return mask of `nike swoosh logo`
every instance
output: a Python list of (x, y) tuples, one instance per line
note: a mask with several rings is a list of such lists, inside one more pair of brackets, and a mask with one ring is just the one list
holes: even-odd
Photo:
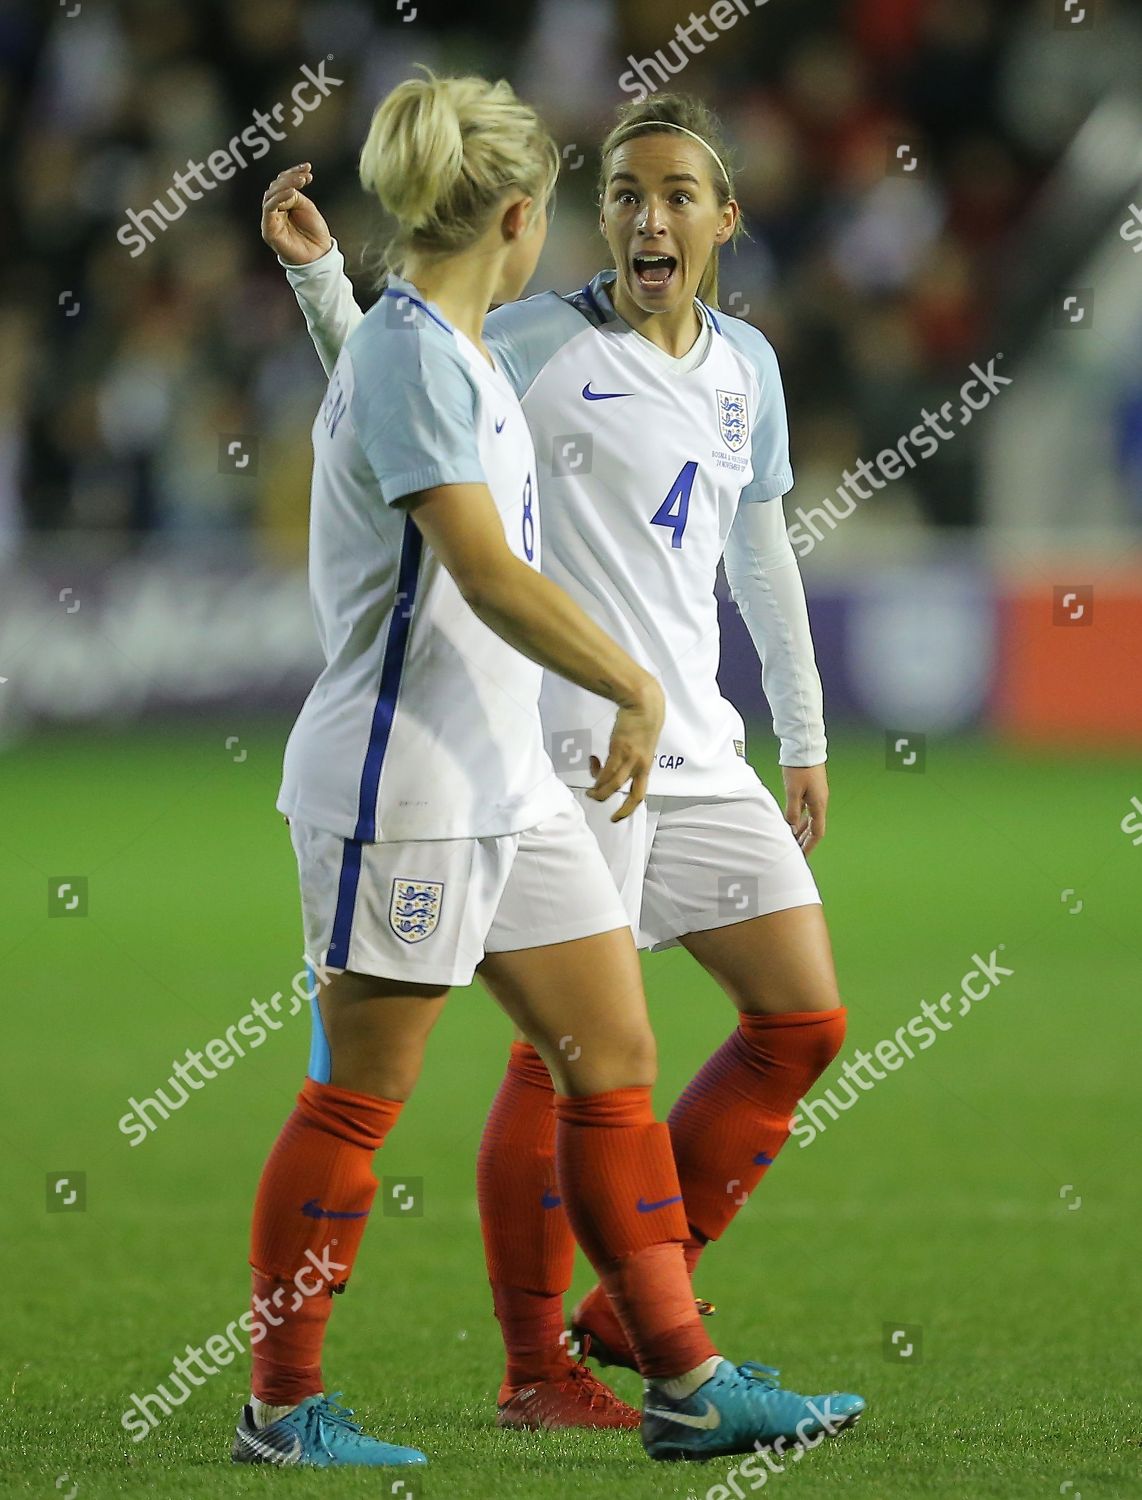
[(591, 382), (587, 382), (582, 391), (583, 398), (589, 401), (597, 401), (623, 398), (631, 395), (634, 393), (596, 393), (591, 390)]
[(707, 1400), (705, 1413), (701, 1415), (644, 1407), (644, 1415), (653, 1416), (699, 1430), (716, 1430), (721, 1424), (720, 1412)]
[(541, 1200), (541, 1204), (544, 1209), (553, 1209), (561, 1205), (562, 1201), (561, 1197), (545, 1189)]
[(495, 423), (495, 430), (497, 434), (501, 434), (506, 423), (507, 418), (505, 417)]
[(770, 1156), (765, 1152), (761, 1151), (754, 1157), (753, 1161), (755, 1165), (768, 1166), (773, 1164), (774, 1158)]
[(290, 1434), (288, 1446), (284, 1444), (285, 1433), (278, 1433), (276, 1441), (271, 1441), (264, 1436), (262, 1431), (248, 1432), (243, 1433), (245, 1444), (261, 1457), (276, 1465), (288, 1465), (301, 1459), (304, 1451), (303, 1444), (297, 1434)]
[(314, 1219), (356, 1219), (368, 1216), (368, 1210), (357, 1212), (328, 1210), (321, 1208), (316, 1199), (312, 1199), (303, 1204), (301, 1211), (304, 1216)]
[(649, 1213), (674, 1204), (682, 1202), (682, 1194), (651, 1203), (647, 1203), (641, 1196), (637, 1204), (637, 1210), (641, 1213)]

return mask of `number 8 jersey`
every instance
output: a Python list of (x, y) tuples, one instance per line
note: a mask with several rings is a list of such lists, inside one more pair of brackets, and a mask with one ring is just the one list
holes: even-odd
[(395, 279), (345, 342), (313, 428), (314, 462), (310, 524), (310, 592), (325, 665), (301, 712), (287, 745), (278, 809), (321, 830), (362, 842), (476, 838), (511, 834), (538, 824), (570, 802), (544, 750), (538, 703), (542, 670), (499, 638), (473, 614), (402, 504), (413, 493), (449, 484), (485, 484), (491, 491), (513, 553), (538, 568), (540, 543), (532, 443), (518, 400), (506, 377), (407, 283)]

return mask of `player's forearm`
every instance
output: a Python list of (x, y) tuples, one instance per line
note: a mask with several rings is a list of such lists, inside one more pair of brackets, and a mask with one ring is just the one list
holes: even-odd
[(355, 302), (352, 285), (345, 273), (343, 256), (334, 240), (331, 250), (317, 260), (302, 266), (284, 265), (287, 277), (305, 317), (308, 330), (327, 374), (331, 373), (345, 341), (364, 315)]
[(785, 535), (780, 500), (743, 507), (733, 526), (725, 557), (727, 580), (761, 661), (763, 690), (772, 711), (774, 731), (780, 741), (780, 763), (784, 766), (812, 766), (825, 762), (827, 754), (821, 683), (816, 664), (804, 588), (796, 558)]
[(640, 706), (655, 687), (655, 679), (602, 630), (561, 588), (514, 557), (494, 573), (465, 589), (466, 600), (482, 622), (516, 649), (541, 666), (619, 706)]
[(827, 760), (822, 686), (816, 665), (802, 578), (795, 562), (767, 572), (763, 594), (760, 581), (747, 584), (747, 597), (755, 604), (746, 620), (762, 665), (762, 686), (773, 715), (773, 730), (780, 742), (779, 762), (784, 766), (816, 766)]

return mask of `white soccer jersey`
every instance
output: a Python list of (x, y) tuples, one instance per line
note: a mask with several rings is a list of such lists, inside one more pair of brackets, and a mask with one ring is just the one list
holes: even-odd
[[(688, 796), (729, 792), (753, 783), (754, 774), (745, 761), (743, 720), (717, 687), (720, 641), (714, 586), (717, 569), (740, 502), (775, 500), (792, 486), (785, 407), (775, 354), (765, 337), (750, 325), (699, 308), (712, 333), (700, 362), (671, 361), (615, 314), (609, 294), (613, 270), (568, 299), (550, 292), (497, 310), (487, 321), (487, 338), (520, 396), (536, 445), (547, 539), (545, 570), (637, 660), (661, 677), (668, 707), (649, 790), (655, 794)], [(590, 785), (589, 756), (605, 757), (612, 720), (607, 702), (549, 673), (544, 680), (541, 707), (547, 742), (557, 770), (571, 786)]]
[(400, 503), (413, 492), (451, 483), (486, 483), (493, 496), (514, 554), (539, 567), (540, 537), (533, 444), (518, 401), (506, 378), (406, 282), (395, 279), (345, 343), (313, 427), (314, 463), (310, 531), (310, 589), (325, 665), (289, 738), (278, 809), (317, 828), (360, 842), (491, 837), (521, 831), (565, 807), (569, 799), (545, 752), (537, 707), (542, 671), (478, 621)]
[[(717, 686), (720, 644), (715, 586), (717, 569), (740, 505), (775, 501), (793, 486), (785, 405), (776, 355), (765, 337), (750, 324), (698, 305), (705, 329), (687, 357), (673, 360), (618, 317), (611, 301), (612, 269), (568, 297), (551, 292), (498, 308), (485, 322), (485, 338), (520, 398), (536, 445), (545, 533), (543, 571), (664, 684), (666, 719), (648, 789), (652, 795), (724, 795), (752, 785), (756, 777), (744, 759), (744, 724)], [(780, 733), (788, 764), (813, 765), (825, 759), (824, 726), (803, 594), (792, 551), (786, 546), (795, 588), (785, 578), (777, 611), (777, 578), (757, 585), (766, 605), (748, 622), (755, 639), (767, 632), (780, 663)], [(590, 755), (604, 760), (615, 711), (608, 702), (548, 672), (544, 680), (541, 708), (546, 741), (559, 775), (573, 787), (591, 786)], [(313, 265), (286, 269), (326, 369), (360, 316), (337, 247)]]

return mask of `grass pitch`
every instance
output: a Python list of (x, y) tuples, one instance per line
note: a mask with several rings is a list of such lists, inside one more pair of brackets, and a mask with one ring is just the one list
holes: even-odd
[[(866, 1093), (806, 1149), (796, 1139), (701, 1270), (699, 1292), (720, 1305), (713, 1331), (726, 1354), (778, 1364), (793, 1387), (859, 1389), (870, 1401), (862, 1426), (765, 1481), (770, 1494), (855, 1500), (1139, 1496), (1138, 1344), (1139, 1260), (1137, 1026), (1141, 852), (1118, 827), (1142, 781), (1127, 760), (1016, 759), (977, 743), (930, 744), (925, 775), (886, 772), (881, 743), (857, 738), (833, 746), (831, 832), (813, 861), (824, 892), (851, 1026), (843, 1057), (874, 1046), (998, 946), (1014, 974), (927, 1050)], [(248, 1388), (246, 1359), (236, 1357), (139, 1444), (119, 1424), (132, 1395), (152, 1392), (180, 1353), (222, 1332), (245, 1309), (247, 1219), (258, 1172), (305, 1069), (308, 1025), (303, 1011), (200, 1090), (135, 1148), (116, 1127), (130, 1100), (153, 1094), (188, 1048), (199, 1049), (289, 983), (300, 966), (300, 926), (289, 836), (273, 808), (285, 728), (253, 728), (227, 747), (229, 725), (119, 738), (77, 735), (39, 740), (0, 755), (0, 931), (7, 1053), (0, 1124), (6, 1218), (1, 1250), (7, 1287), (0, 1394), (0, 1493), (62, 1496), (405, 1495), (390, 1475), (232, 1469), (227, 1460), (231, 1424)], [(375, 1216), (350, 1291), (335, 1307), (325, 1369), (373, 1432), (424, 1447), (432, 1463), (414, 1486), (425, 1497), (708, 1497), (755, 1493), (730, 1464), (652, 1466), (633, 1435), (515, 1435), (491, 1426), (500, 1354), (482, 1267), (472, 1176), (478, 1134), (502, 1067), (509, 1027), (478, 989), (456, 993), (433, 1040), (421, 1089), (377, 1164), (389, 1180), (422, 1179), (421, 1216)], [(662, 1056), (662, 1111), (732, 1024), (727, 1002), (683, 953), (645, 962)], [(49, 884), (65, 881), (73, 910), (49, 917)]]

